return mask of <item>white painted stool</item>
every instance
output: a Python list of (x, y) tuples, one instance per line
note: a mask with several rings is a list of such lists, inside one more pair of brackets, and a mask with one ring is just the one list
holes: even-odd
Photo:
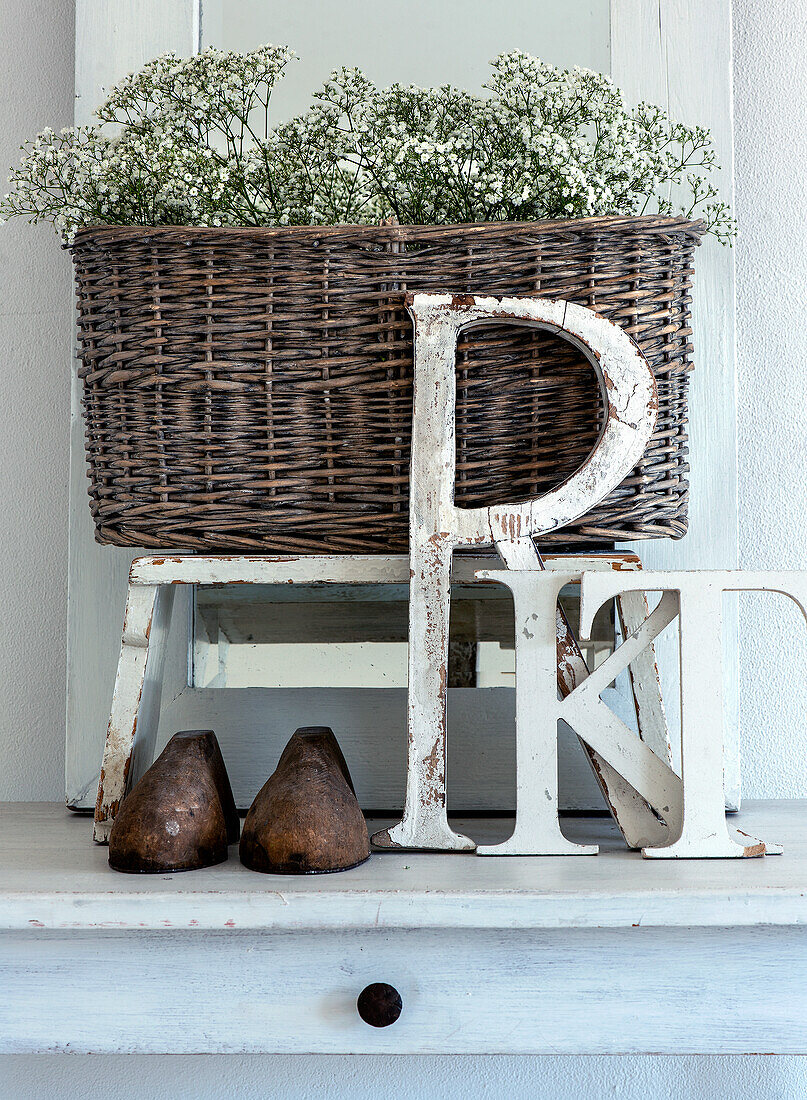
[[(411, 576), (408, 556), (204, 557), (195, 555), (138, 557), (131, 566), (119, 662), (102, 766), (95, 815), (94, 840), (105, 843), (123, 797), (152, 761), (157, 736), (165, 647), (176, 585), (281, 584), (407, 584)], [(669, 759), (669, 747), (653, 650), (645, 650), (630, 669), (640, 735), (655, 752)], [(547, 555), (544, 564), (548, 570), (561, 569), (580, 575), (587, 570), (634, 570), (642, 567), (637, 556), (626, 552), (582, 555)], [(493, 584), (475, 579), (475, 572), (496, 565), (496, 558), (464, 555), (454, 557), (451, 579), (457, 584)], [(642, 593), (624, 593), (618, 602), (623, 633), (634, 631), (648, 614)], [(573, 687), (581, 673), (580, 665), (563, 659), (560, 673)], [(559, 645), (568, 648), (565, 620), (561, 620)]]

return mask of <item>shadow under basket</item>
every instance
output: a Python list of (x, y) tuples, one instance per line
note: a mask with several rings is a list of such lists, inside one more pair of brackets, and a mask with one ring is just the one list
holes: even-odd
[[(659, 392), (658, 426), (642, 460), (620, 486), (580, 521), (540, 541), (581, 547), (622, 540), (683, 536), (686, 530), (688, 480), (686, 433), (692, 263), (704, 224), (674, 217), (621, 217), (563, 221), (436, 226), (359, 226), (270, 228), (99, 227), (79, 231), (72, 247), (77, 283), (82, 381), (91, 505), (99, 542), (158, 549), (333, 554), (407, 551), (413, 363), (412, 326), (402, 302), (407, 291), (543, 296), (578, 302), (612, 319), (634, 338), (654, 370)], [(497, 324), (460, 334), (457, 356), (457, 505), (475, 507), (539, 497), (579, 468), (596, 443), (604, 414), (594, 372), (578, 350), (551, 333)]]

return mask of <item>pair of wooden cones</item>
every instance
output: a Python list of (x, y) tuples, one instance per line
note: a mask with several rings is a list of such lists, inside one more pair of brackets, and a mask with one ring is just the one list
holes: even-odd
[(348, 869), (365, 861), (370, 853), (369, 836), (344, 757), (332, 731), (326, 727), (298, 728), (282, 752), (276, 770), (260, 790), (248, 811), (242, 832), (228, 774), (213, 730), (182, 731), (176, 734), (126, 798), (116, 818), (109, 839), (109, 864), (115, 870), (133, 873), (163, 873), (208, 867), (228, 859), (228, 847), (240, 839), (239, 854), (242, 864), (255, 871), (280, 874), (323, 873)]

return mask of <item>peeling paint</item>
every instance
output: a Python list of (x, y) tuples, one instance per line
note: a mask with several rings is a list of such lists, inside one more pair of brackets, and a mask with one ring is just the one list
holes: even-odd
[[(405, 301), (415, 326), (415, 379), (410, 494), (410, 594), (408, 726), (409, 748), (406, 803), (402, 821), (378, 839), (377, 843), (419, 848), (468, 849), (472, 842), (450, 830), (445, 813), (446, 662), (452, 548), (494, 544), (509, 568), (541, 568), (531, 538), (577, 519), (606, 497), (634, 468), (650, 439), (656, 420), (652, 405), (657, 390), (652, 371), (634, 342), (619, 327), (590, 310), (564, 300), (535, 297), (507, 298), (443, 294), (407, 294)], [(523, 324), (556, 333), (578, 347), (593, 365), (607, 398), (606, 420), (598, 444), (581, 469), (560, 486), (540, 498), (518, 504), (458, 510), (454, 504), (455, 451), (454, 446), (455, 359), (458, 334), (467, 327), (493, 320)], [(560, 654), (558, 682), (574, 686), (576, 661), (582, 659), (572, 639)], [(525, 627), (524, 638), (531, 639), (533, 633)]]

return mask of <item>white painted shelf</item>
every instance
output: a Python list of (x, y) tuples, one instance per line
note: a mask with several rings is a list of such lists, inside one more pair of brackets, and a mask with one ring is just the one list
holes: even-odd
[[(599, 857), (506, 857), (485, 860), (472, 855), (376, 852), (365, 865), (343, 873), (317, 876), (258, 875), (240, 865), (234, 845), (227, 863), (199, 871), (155, 876), (122, 875), (108, 869), (106, 848), (91, 844), (92, 821), (53, 804), (0, 804), (0, 929), (145, 929), (352, 930), (370, 928), (510, 928), (541, 929), (652, 926), (656, 927), (807, 924), (807, 801), (754, 802), (730, 821), (759, 837), (785, 844), (786, 856), (742, 861), (648, 861), (625, 849), (609, 818), (566, 818), (562, 826), (572, 839), (591, 839), (602, 847)], [(513, 822), (461, 819), (461, 829), (486, 842), (505, 836)]]
[[(240, 867), (234, 847), (227, 864), (199, 872), (145, 877), (116, 874), (107, 867), (107, 849), (91, 845), (91, 821), (51, 804), (3, 804), (0, 816), (0, 1051), (207, 1052), (487, 1052), (534, 1053), (807, 1051), (807, 802), (750, 803), (732, 824), (785, 846), (785, 855), (754, 860), (649, 862), (621, 848), (607, 819), (570, 819), (563, 822), (571, 837), (592, 837), (602, 846), (599, 857), (481, 859), (475, 856), (378, 852), (362, 867), (335, 876), (259, 876)], [(396, 1025), (376, 1031), (358, 1019), (354, 998), (370, 981), (389, 981), (401, 991), (405, 1009)], [(461, 828), (485, 841), (506, 835), (510, 822), (465, 820)]]

